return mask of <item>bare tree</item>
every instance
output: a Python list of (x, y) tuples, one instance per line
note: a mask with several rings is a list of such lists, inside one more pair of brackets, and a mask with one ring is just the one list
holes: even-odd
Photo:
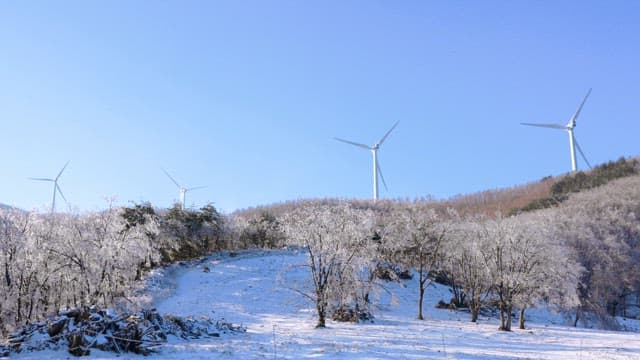
[(26, 234), (29, 224), (30, 218), (28, 214), (20, 211), (6, 210), (0, 210), (0, 271), (3, 275), (0, 279), (0, 309), (0, 336), (5, 335), (7, 330), (10, 329), (18, 314), (16, 306), (19, 286), (23, 261), (22, 253), (25, 249)]
[(452, 230), (447, 242), (446, 251), (445, 269), (455, 281), (454, 286), (459, 286), (465, 298), (458, 301), (464, 300), (469, 308), (472, 322), (477, 322), (480, 311), (490, 294), (492, 287), (491, 275), (483, 254), (487, 253), (486, 247), (488, 243), (487, 234), (484, 230), (479, 219), (475, 218), (464, 221), (459, 221)]
[(367, 245), (373, 229), (373, 213), (369, 211), (357, 210), (346, 203), (332, 206), (328, 205), (306, 206), (297, 208), (285, 216), (283, 220), (283, 228), (288, 237), (291, 244), (304, 246), (308, 254), (308, 265), (311, 272), (313, 287), (313, 293), (299, 292), (315, 303), (318, 317), (317, 327), (325, 327), (328, 310), (332, 301), (344, 301), (344, 298), (355, 292), (353, 288), (354, 284), (348, 280), (348, 275), (353, 272), (359, 256)]
[(133, 282), (140, 265), (146, 261), (159, 259), (159, 252), (148, 235), (149, 227), (144, 231), (140, 228), (125, 228), (118, 209), (109, 209), (103, 212), (83, 215), (55, 214), (42, 215), (23, 212), (0, 212), (0, 266), (3, 270), (0, 285), (2, 303), (0, 307), (1, 325), (0, 332), (28, 321), (37, 320), (62, 307), (78, 306), (84, 304), (99, 304), (110, 305), (118, 297), (122, 296)]
[(539, 212), (521, 215), (510, 220), (517, 222), (515, 230), (518, 234), (517, 241), (514, 245), (519, 257), (514, 260), (521, 265), (515, 268), (519, 272), (517, 276), (520, 283), (518, 291), (514, 295), (514, 301), (520, 306), (519, 323), (519, 329), (525, 329), (525, 312), (528, 307), (533, 306), (542, 301), (546, 301), (550, 305), (554, 304), (566, 309), (574, 307), (578, 304), (577, 289), (582, 268), (572, 260), (569, 254), (569, 250), (562, 241), (554, 237), (553, 221), (546, 212)]
[(394, 212), (390, 223), (393, 229), (392, 236), (400, 243), (401, 253), (400, 261), (407, 265), (415, 268), (418, 274), (418, 319), (423, 320), (423, 304), (424, 294), (431, 281), (429, 271), (438, 271), (443, 254), (443, 247), (447, 226), (446, 222), (433, 208), (422, 202), (413, 202), (397, 208)]
[(552, 293), (547, 289), (562, 282), (566, 282), (577, 277), (577, 272), (575, 268), (567, 267), (568, 263), (560, 260), (563, 253), (549, 240), (543, 230), (546, 224), (541, 218), (533, 216), (526, 217), (520, 216), (508, 218), (499, 218), (485, 221), (483, 225), (487, 242), (483, 255), (490, 271), (494, 293), (497, 297), (500, 315), (500, 330), (510, 331), (512, 323), (512, 312), (515, 306), (520, 305), (520, 326), (524, 328), (524, 314), (527, 305), (533, 304), (537, 300)]

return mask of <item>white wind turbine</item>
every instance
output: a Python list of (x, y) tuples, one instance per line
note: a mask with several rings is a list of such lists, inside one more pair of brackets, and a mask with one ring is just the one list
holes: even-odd
[(59, 193), (62, 197), (67, 203), (67, 201), (62, 192), (58, 184), (58, 181), (63, 172), (67, 166), (69, 162), (68, 160), (67, 162), (59, 172), (57, 176), (53, 179), (49, 178), (29, 178), (32, 180), (53, 182), (53, 195), (51, 209), (51, 213), (54, 213), (55, 209), (56, 199), (56, 193)]
[(574, 135), (574, 129), (576, 125), (576, 120), (581, 112), (582, 108), (585, 103), (591, 92), (590, 88), (577, 110), (566, 125), (550, 124), (524, 123), (520, 123), (523, 125), (558, 129), (567, 131), (569, 135), (569, 139), (571, 162), (571, 171), (575, 173), (577, 169), (576, 152), (576, 147), (587, 165), (591, 168), (590, 164), (583, 152)]
[(372, 146), (370, 146), (338, 138), (333, 138), (338, 141), (339, 141), (362, 148), (372, 151), (373, 161), (373, 200), (377, 202), (378, 196), (378, 174), (387, 190), (387, 186), (377, 159), (377, 152), (380, 147), (389, 135), (394, 129), (400, 121), (396, 122), (378, 142)]
[(179, 200), (181, 208), (183, 211), (185, 208), (185, 201), (186, 193), (189, 191), (204, 188), (207, 186), (201, 186), (189, 188), (184, 187), (177, 182), (168, 172), (163, 169), (163, 171), (179, 189)]

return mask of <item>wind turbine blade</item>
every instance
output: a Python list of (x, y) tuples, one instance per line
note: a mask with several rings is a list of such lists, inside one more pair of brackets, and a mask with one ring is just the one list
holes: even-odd
[(58, 174), (55, 179), (57, 181), (58, 179), (61, 175), (69, 163), (71, 161), (69, 160), (63, 167)]
[(399, 121), (397, 121), (387, 132), (381, 139), (378, 143), (377, 145), (380, 146), (386, 139), (389, 135), (395, 128), (399, 123)]
[(577, 148), (583, 159), (590, 169), (591, 168), (592, 168), (591, 164), (590, 164), (580, 146), (574, 136), (574, 141)]
[(30, 178), (32, 177), (28, 178), (31, 180), (42, 181), (48, 181), (53, 182), (54, 180), (55, 179), (45, 178)]
[(539, 127), (550, 128), (566, 130), (567, 128), (566, 126), (555, 124), (546, 124), (528, 123), (519, 123), (522, 125)]
[(206, 186), (197, 186), (199, 187), (194, 187), (186, 189), (184, 190), (188, 191), (200, 189), (208, 187)]
[(575, 113), (572, 117), (570, 121), (570, 124), (574, 123), (578, 117), (584, 105), (592, 90), (591, 88), (590, 88), (587, 93), (582, 102)]
[(168, 172), (163, 169), (162, 170), (171, 180), (178, 188), (181, 188), (180, 184), (172, 177), (171, 176)]
[(68, 204), (68, 202), (66, 198), (63, 194), (58, 184), (56, 182), (55, 187), (58, 192), (62, 197), (67, 204)]
[(371, 150), (371, 147), (363, 144), (357, 143), (350, 141), (334, 137), (335, 140), (349, 144), (359, 147), (369, 150)]
[(388, 188), (386, 182), (382, 173), (382, 171), (378, 161), (377, 162), (377, 157), (376, 159), (376, 166), (378, 173), (379, 174), (386, 191), (387, 190), (388, 192)]

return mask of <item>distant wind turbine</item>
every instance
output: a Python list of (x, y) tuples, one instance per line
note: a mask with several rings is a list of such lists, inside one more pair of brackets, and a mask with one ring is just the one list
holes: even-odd
[(29, 178), (32, 180), (53, 182), (53, 195), (51, 209), (51, 213), (54, 213), (55, 209), (56, 199), (56, 193), (59, 193), (62, 197), (67, 203), (67, 201), (62, 192), (59, 185), (58, 186), (58, 181), (63, 172), (67, 166), (69, 162), (68, 160), (67, 162), (59, 172), (57, 176), (53, 179), (49, 178)]
[(586, 101), (590, 94), (592, 89), (589, 89), (586, 95), (577, 110), (566, 125), (552, 124), (523, 123), (520, 123), (523, 125), (541, 127), (564, 130), (568, 132), (569, 136), (569, 140), (571, 161), (571, 172), (577, 172), (576, 149), (577, 148), (588, 167), (591, 168), (591, 164), (590, 164), (581, 148), (576, 139), (574, 135), (574, 129), (576, 126), (576, 121)]
[(346, 140), (338, 138), (334, 138), (335, 140), (359, 147), (365, 149), (372, 151), (373, 161), (373, 200), (377, 202), (378, 196), (378, 175), (379, 175), (386, 190), (387, 189), (387, 185), (384, 179), (377, 157), (377, 152), (380, 147), (384, 142), (389, 135), (400, 122), (396, 122), (378, 142), (372, 146), (367, 145)]
[(168, 172), (163, 169), (163, 171), (178, 188), (179, 190), (179, 202), (182, 210), (186, 209), (185, 208), (185, 200), (186, 194), (188, 191), (205, 188), (207, 186), (201, 186), (188, 188), (184, 187), (177, 182)]

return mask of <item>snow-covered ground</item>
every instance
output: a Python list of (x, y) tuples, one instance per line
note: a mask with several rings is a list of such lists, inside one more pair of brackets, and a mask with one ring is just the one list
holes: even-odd
[[(169, 359), (406, 359), (640, 359), (640, 333), (577, 329), (563, 325), (563, 316), (543, 310), (531, 310), (532, 320), (527, 323), (528, 329), (503, 332), (497, 330), (497, 320), (484, 317), (476, 324), (470, 323), (467, 313), (436, 309), (434, 305), (441, 299), (447, 300), (451, 297), (446, 287), (434, 286), (427, 290), (425, 302), (425, 321), (416, 321), (417, 295), (415, 279), (402, 284), (386, 283), (386, 290), (380, 291), (380, 308), (375, 311), (374, 323), (350, 324), (329, 321), (326, 329), (315, 329), (316, 320), (313, 305), (293, 290), (304, 285), (309, 275), (305, 263), (305, 254), (291, 251), (245, 253), (231, 257), (214, 256), (192, 266), (165, 272), (167, 291), (154, 291), (153, 302), (160, 312), (186, 316), (218, 318), (246, 326), (247, 333), (227, 334), (219, 338), (188, 341), (173, 339), (162, 347), (162, 352), (152, 358)], [(65, 352), (48, 352), (15, 355), (19, 359), (63, 358), (71, 357)], [(92, 350), (92, 358), (143, 358), (132, 354), (116, 355)]]

